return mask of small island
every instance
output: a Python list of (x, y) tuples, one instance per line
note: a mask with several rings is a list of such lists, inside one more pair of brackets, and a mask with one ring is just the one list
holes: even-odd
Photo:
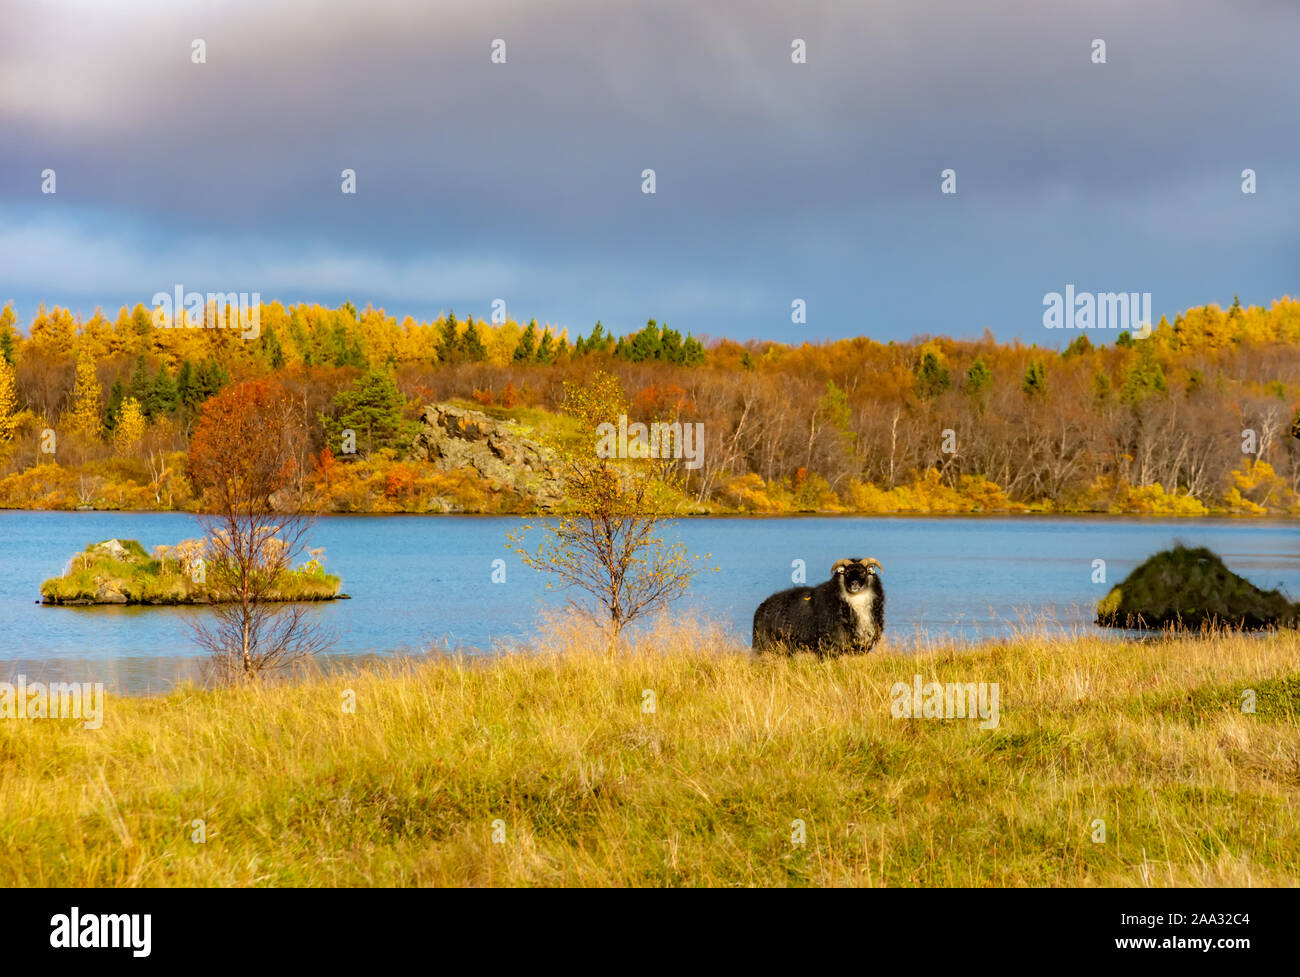
[(1265, 591), (1229, 569), (1220, 557), (1206, 547), (1188, 548), (1180, 545), (1149, 557), (1101, 600), (1097, 609), (1097, 623), (1103, 626), (1133, 629), (1199, 629), (1221, 627), (1248, 630), (1295, 627), (1300, 619), (1300, 607), (1277, 590)]
[[(112, 539), (90, 545), (71, 559), (62, 576), (46, 580), (41, 586), (42, 603), (56, 605), (174, 605), (227, 603), (232, 599), (213, 586), (216, 575), (205, 561), (203, 540), (188, 540), (174, 546), (156, 546), (151, 554), (138, 541)], [(320, 550), (307, 551), (311, 558), (301, 566), (282, 573), (264, 599), (282, 602), (329, 601), (348, 597), (340, 593), (341, 579), (325, 572), (319, 558)]]

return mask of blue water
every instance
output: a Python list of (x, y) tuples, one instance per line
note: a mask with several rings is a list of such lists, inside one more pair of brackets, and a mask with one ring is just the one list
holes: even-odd
[[(1300, 523), (1289, 521), (1024, 518), (728, 518), (683, 520), (669, 530), (707, 565), (675, 608), (681, 614), (719, 618), (747, 642), (753, 610), (766, 595), (792, 585), (792, 561), (805, 560), (809, 584), (825, 580), (836, 558), (872, 555), (883, 563), (889, 640), (999, 637), (1025, 625), (1090, 630), (1095, 601), (1145, 557), (1176, 542), (1210, 546), (1235, 570), (1264, 588), (1281, 587), (1294, 599), (1300, 596)], [(353, 599), (319, 606), (320, 620), (336, 637), (331, 656), (418, 653), (434, 648), (487, 649), (502, 638), (526, 638), (537, 632), (540, 609), (562, 607), (565, 599), (507, 549), (505, 534), (519, 523), (512, 517), (400, 516), (339, 516), (322, 518), (313, 531), (313, 545), (326, 547), (325, 564)], [(0, 680), (22, 673), (29, 679), (103, 681), (113, 690), (132, 692), (163, 689), (195, 671), (197, 651), (184, 620), (204, 608), (48, 607), (37, 604), (41, 581), (61, 573), (69, 558), (89, 543), (111, 538), (135, 538), (150, 547), (200, 535), (192, 517), (182, 514), (0, 511)], [(495, 559), (506, 560), (506, 583), (491, 583)], [(1093, 560), (1105, 560), (1107, 583), (1093, 583)]]

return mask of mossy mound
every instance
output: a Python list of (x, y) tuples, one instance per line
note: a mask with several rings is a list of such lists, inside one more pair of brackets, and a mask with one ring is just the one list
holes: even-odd
[[(206, 604), (226, 602), (228, 598), (207, 583), (210, 570), (200, 574), (194, 572), (194, 557), (200, 552), (198, 540), (176, 547), (158, 547), (152, 556), (137, 540), (112, 539), (91, 545), (71, 559), (63, 576), (44, 581), (41, 586), (42, 602), (48, 604), (71, 605), (113, 604), (149, 605)], [(316, 601), (340, 599), (341, 578), (326, 573), (316, 559), (303, 566), (283, 573), (269, 599), (276, 601)]]
[(1264, 591), (1228, 569), (1222, 560), (1208, 548), (1177, 547), (1150, 556), (1102, 599), (1097, 606), (1097, 623), (1103, 626), (1140, 629), (1227, 627), (1253, 629), (1273, 627), (1295, 627), (1300, 619), (1300, 607), (1277, 590)]

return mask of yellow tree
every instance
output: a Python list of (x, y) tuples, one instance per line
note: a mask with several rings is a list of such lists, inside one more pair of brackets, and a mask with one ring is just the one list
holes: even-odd
[(600, 427), (617, 425), (629, 407), (618, 378), (597, 370), (585, 384), (565, 383), (564, 411), (575, 418), (582, 433), (577, 440), (558, 448), (562, 461), (568, 509), (545, 525), (543, 538), (533, 549), (526, 548), (524, 538), (531, 526), (508, 534), (512, 547), (528, 567), (554, 575), (561, 587), (585, 591), (590, 601), (585, 605), (575, 600), (571, 605), (596, 621), (607, 620), (612, 649), (624, 627), (644, 615), (661, 610), (684, 595), (695, 572), (683, 543), (667, 543), (662, 534), (673, 476), (671, 464), (639, 454), (640, 463), (619, 464), (601, 446)]
[(107, 355), (115, 355), (131, 353), (136, 349), (138, 338), (130, 311), (126, 307), (122, 306), (109, 334), (107, 341)]
[(93, 356), (84, 352), (77, 357), (75, 386), (73, 393), (73, 403), (66, 418), (68, 431), (88, 437), (96, 438), (100, 437), (102, 422), (102, 390), (97, 376)]
[(507, 319), (507, 321), (498, 326), (492, 328), (485, 342), (487, 349), (487, 357), (490, 362), (499, 366), (509, 366), (518, 343), (522, 330), (518, 323), (512, 319)]
[(17, 320), (11, 301), (0, 309), (0, 357), (11, 363), (15, 361), (17, 341), (21, 338), (14, 327)]
[(17, 420), (18, 404), (16, 379), (14, 367), (4, 357), (0, 357), (0, 442), (6, 442), (12, 439)]
[(81, 352), (97, 359), (108, 355), (113, 331), (113, 325), (104, 315), (102, 308), (97, 307), (89, 320), (82, 324), (77, 344)]
[(120, 456), (128, 455), (138, 446), (144, 435), (146, 422), (139, 402), (133, 397), (126, 397), (122, 402), (114, 431), (113, 440), (115, 453)]
[(33, 345), (56, 355), (64, 355), (72, 351), (76, 335), (76, 324), (69, 310), (55, 306), (52, 311), (47, 312), (41, 303), (30, 328), (30, 338)]

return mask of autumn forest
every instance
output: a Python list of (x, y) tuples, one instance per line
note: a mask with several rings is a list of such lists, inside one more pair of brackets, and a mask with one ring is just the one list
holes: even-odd
[[(490, 322), (449, 312), (432, 321), (401, 320), (371, 307), (261, 304), (256, 338), (246, 339), (210, 306), (203, 322), (168, 323), (142, 305), (81, 320), (65, 308), (41, 308), (30, 323), (19, 322), (11, 303), (0, 312), (0, 508), (193, 509), (198, 502), (186, 471), (191, 435), (210, 400), (251, 380), (278, 389), (295, 405), (298, 447), (294, 484), (322, 512), (523, 512), (534, 507), (528, 494), (464, 471), (446, 471), (410, 457), (409, 444), (423, 406), (450, 401), (510, 421), (539, 441), (592, 436), (562, 414), (564, 389), (601, 369), (619, 378), (634, 420), (702, 422), (705, 441), (701, 467), (683, 471), (675, 509), (687, 512), (1095, 512), (1175, 515), (1300, 513), (1300, 440), (1295, 436), (1300, 395), (1300, 301), (1282, 297), (1267, 308), (1207, 305), (1159, 322), (1147, 339), (1104, 331), (1078, 332), (1065, 350), (995, 340), (991, 331), (971, 340), (920, 336), (904, 344), (867, 338), (801, 343), (794, 325), (789, 343), (708, 339), (655, 323), (620, 337), (598, 323), (584, 334), (531, 322)], [(355, 452), (340, 448), (339, 433), (363, 425)]]

